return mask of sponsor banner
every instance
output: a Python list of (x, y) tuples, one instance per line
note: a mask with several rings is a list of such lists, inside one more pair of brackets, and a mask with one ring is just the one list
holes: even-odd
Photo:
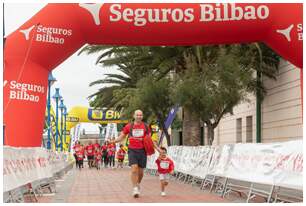
[(121, 115), (120, 112), (111, 110), (106, 110), (92, 109), (88, 109), (88, 119), (92, 121), (113, 120), (120, 120)]
[(10, 90), (9, 91), (9, 99), (13, 99), (26, 101), (33, 102), (39, 102), (40, 98), (41, 95), (45, 93), (46, 88), (42, 85), (35, 84), (29, 83), (20, 82), (15, 80), (11, 80), (13, 81), (6, 81), (4, 86), (6, 86), (7, 83)]
[(73, 146), (75, 145), (76, 141), (75, 135), (76, 129), (76, 127), (72, 127), (74, 128), (71, 128), (70, 133), (71, 137), (70, 135), (71, 138), (70, 151), (73, 151)]
[(229, 157), (227, 163), (224, 175), (231, 178), (254, 182), (262, 183), (303, 190), (303, 142), (301, 141), (290, 141), (290, 142), (267, 144), (238, 144), (231, 148), (228, 152)]
[(81, 133), (81, 124), (78, 124), (75, 128), (74, 138), (74, 142), (78, 141), (80, 139)]
[[(168, 148), (168, 156), (174, 161), (175, 171), (182, 172), (187, 174), (204, 178), (208, 174), (246, 181), (279, 186), (302, 190), (303, 188), (303, 140), (297, 140), (279, 143), (257, 144), (253, 143), (249, 144), (231, 144), (220, 146), (199, 146), (195, 147), (187, 146), (172, 146)], [(149, 157), (147, 164), (149, 169), (157, 169), (155, 161), (158, 157), (158, 153)]]
[(164, 124), (166, 129), (168, 129), (171, 125), (173, 121), (175, 118), (177, 112), (179, 108), (179, 105), (174, 105), (176, 106), (172, 107)]
[(192, 166), (191, 173), (194, 177), (195, 176), (202, 178), (205, 178), (209, 171), (209, 167), (214, 150), (210, 147), (206, 146), (202, 146), (199, 148), (194, 149), (193, 154), (191, 161), (192, 161)]
[(66, 120), (66, 122), (79, 122), (79, 117), (68, 116)]
[(226, 175), (225, 171), (228, 166), (229, 162), (230, 152), (234, 145), (232, 144), (228, 145), (218, 146), (216, 146), (213, 154), (211, 164), (209, 167), (209, 174), (211, 174), (219, 176), (226, 176)]
[(5, 146), (3, 152), (4, 156), (3, 161), (3, 180), (4, 182), (3, 187), (3, 191), (5, 192), (21, 186), (28, 183), (41, 179), (51, 177), (57, 172), (63, 169), (69, 164), (68, 159), (68, 153), (61, 153), (47, 150), (44, 148), (17, 148)]
[[(165, 122), (164, 123), (165, 128), (168, 130), (176, 116), (176, 114), (179, 108), (179, 105), (176, 105), (172, 107), (169, 113)], [(162, 142), (165, 135), (164, 136), (164, 132), (163, 130), (160, 136), (159, 144), (160, 146)]]

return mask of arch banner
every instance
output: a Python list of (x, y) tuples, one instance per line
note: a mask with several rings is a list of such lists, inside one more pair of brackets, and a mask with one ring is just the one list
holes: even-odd
[(6, 130), (5, 143), (12, 146), (28, 147), (41, 145), (46, 99), (48, 73), (70, 56), (86, 43), (93, 44), (124, 45), (197, 45), (263, 42), (272, 48), (281, 56), (299, 68), (303, 68), (302, 55), (302, 36), (303, 30), (302, 17), (303, 3), (279, 3), (275, 4), (263, 3), (250, 4), (246, 3), (240, 4), (218, 3), (211, 4), (205, 3), (108, 3), (94, 4), (50, 3), (18, 29), (7, 37), (4, 50), (4, 103), (3, 107)]
[[(68, 112), (68, 114), (66, 120), (66, 134), (63, 138), (63, 147), (65, 151), (68, 151), (70, 144), (70, 146), (75, 143), (76, 139), (72, 140), (75, 135), (71, 132), (72, 128), (76, 127), (80, 123), (98, 123), (102, 124), (117, 123), (126, 123), (129, 121), (122, 119), (121, 114), (120, 112), (112, 110), (113, 109), (97, 109), (89, 108), (82, 106), (76, 106), (71, 108)], [(58, 139), (58, 144), (60, 144), (62, 140)], [(63, 123), (63, 128), (64, 130), (65, 126)], [(77, 128), (78, 132), (79, 132), (80, 128)], [(59, 125), (61, 125), (60, 122)]]

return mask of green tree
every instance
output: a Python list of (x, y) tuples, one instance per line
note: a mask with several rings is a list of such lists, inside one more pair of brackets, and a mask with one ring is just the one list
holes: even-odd
[(139, 108), (146, 112), (149, 119), (150, 117), (150, 122), (154, 122), (157, 118), (159, 125), (159, 127), (162, 128), (166, 137), (168, 145), (171, 145), (170, 136), (166, 128), (165, 127), (164, 123), (171, 108), (174, 104), (171, 98), (171, 83), (170, 79), (166, 77), (161, 79), (157, 80), (153, 77), (146, 77), (139, 81), (137, 85), (138, 89), (136, 93), (135, 98), (133, 103), (134, 107)]
[(95, 45), (88, 45), (82, 49), (80, 53), (84, 52), (88, 54), (97, 53), (101, 53), (97, 59), (96, 63), (104, 67), (113, 67), (115, 66), (118, 70), (119, 74), (105, 74), (106, 78), (96, 80), (90, 84), (90, 86), (97, 85), (103, 86), (95, 93), (89, 96), (90, 101), (90, 105), (94, 107), (111, 107), (120, 110), (123, 108), (128, 107), (131, 99), (132, 99), (135, 92), (137, 82), (145, 76), (150, 76), (153, 69), (146, 55), (148, 53), (146, 47), (128, 47), (120, 46), (114, 47)]
[[(90, 45), (84, 48), (81, 52), (94, 53), (100, 52), (101, 54), (95, 63), (105, 66), (116, 66), (123, 73), (119, 75), (108, 74), (107, 78), (95, 81), (91, 85), (101, 84), (102, 86), (96, 94), (91, 95), (92, 100), (91, 105), (97, 107), (106, 107), (125, 108), (124, 114), (131, 116), (132, 108), (139, 107), (140, 100), (142, 90), (137, 85), (145, 77), (154, 77), (155, 83), (168, 75), (170, 71), (174, 72), (174, 78), (176, 86), (174, 94), (176, 97), (175, 101), (180, 102), (183, 107), (183, 133), (184, 143), (194, 145), (198, 145), (200, 141), (200, 119), (205, 122), (209, 130), (210, 144), (213, 140), (213, 130), (218, 124), (223, 115), (231, 111), (231, 108), (243, 100), (239, 95), (246, 95), (242, 92), (250, 91), (257, 92), (263, 98), (265, 90), (260, 79), (249, 79), (242, 75), (241, 79), (235, 79), (246, 87), (241, 88), (240, 83), (234, 88), (230, 83), (238, 72), (253, 75), (255, 71), (272, 79), (277, 71), (278, 56), (271, 50), (262, 44), (254, 43), (256, 44), (216, 46), (161, 47), (128, 47), (122, 46), (118, 47), (108, 46)], [(197, 99), (208, 102), (212, 105), (209, 111), (202, 108), (200, 103), (195, 104)], [(230, 93), (233, 98), (225, 101), (222, 97)], [(144, 110), (145, 116), (149, 115), (148, 118), (155, 118)], [(203, 91), (207, 92), (205, 96), (198, 95)], [(235, 66), (240, 72), (232, 70)], [(202, 86), (210, 90), (203, 90)], [(224, 92), (220, 92), (219, 89), (224, 89)], [(183, 98), (184, 93), (188, 98)], [(226, 69), (228, 65), (232, 68)], [(198, 109), (201, 109), (201, 116)], [(232, 91), (228, 91), (230, 86)], [(197, 110), (195, 106), (199, 106)]]
[[(255, 51), (253, 46), (237, 45), (225, 46), (203, 47), (196, 46), (189, 50), (184, 56), (186, 63), (187, 70), (176, 84), (175, 98), (191, 115), (186, 118), (192, 117), (194, 122), (200, 119), (207, 124), (209, 144), (212, 144), (214, 137), (214, 131), (223, 116), (228, 113), (232, 113), (233, 107), (245, 100), (246, 94), (250, 92), (260, 92), (264, 93), (264, 88), (260, 81), (259, 83), (254, 74), (256, 69), (267, 72), (266, 76), (273, 77), (277, 71), (278, 57), (274, 53), (270, 53), (269, 49), (262, 46), (262, 48), (255, 46)], [(199, 141), (199, 137), (193, 130), (186, 134), (190, 138), (189, 144), (196, 145)], [(263, 63), (268, 60), (273, 63)], [(183, 137), (184, 135), (184, 121), (183, 123)], [(271, 69), (266, 71), (264, 67)], [(210, 58), (205, 58), (212, 54)], [(262, 60), (259, 65), (258, 60)], [(185, 119), (185, 111), (184, 116)]]

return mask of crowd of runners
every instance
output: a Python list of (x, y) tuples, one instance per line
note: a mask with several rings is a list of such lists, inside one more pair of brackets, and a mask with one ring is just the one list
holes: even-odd
[(126, 124), (118, 137), (106, 140), (102, 146), (96, 141), (95, 143), (89, 142), (89, 144), (85, 146), (80, 144), (80, 142), (76, 143), (73, 148), (75, 152), (76, 164), (80, 170), (84, 167), (83, 162), (86, 155), (89, 168), (96, 168), (99, 170), (101, 166), (115, 168), (115, 158), (117, 158), (117, 168), (119, 167), (123, 168), (123, 163), (126, 152), (122, 144), (117, 151), (116, 149), (116, 143), (120, 143), (127, 137), (129, 141), (128, 150), (128, 165), (131, 170), (131, 176), (130, 176), (133, 189), (132, 190), (132, 195), (137, 199), (140, 195), (140, 184), (143, 178), (147, 162), (147, 156), (149, 152), (155, 149), (159, 154), (159, 155), (155, 162), (157, 165), (159, 175), (161, 190), (161, 196), (166, 196), (165, 188), (168, 184), (169, 177), (174, 171), (174, 165), (172, 160), (167, 155), (167, 149), (163, 147), (159, 147), (156, 141), (152, 141), (151, 134), (151, 129), (147, 124), (142, 121), (143, 117), (143, 112), (137, 109), (134, 113), (134, 118), (133, 122)]
[(122, 144), (119, 147), (119, 149), (117, 149), (115, 144), (110, 142), (109, 140), (106, 140), (103, 145), (100, 145), (96, 139), (95, 143), (94, 144), (91, 140), (87, 145), (80, 144), (79, 140), (73, 147), (74, 151), (74, 155), (76, 162), (76, 167), (80, 169), (85, 167), (84, 166), (84, 159), (87, 159), (88, 167), (91, 168), (95, 168), (100, 171), (101, 167), (108, 168), (108, 167), (114, 169), (115, 167), (115, 159), (117, 159), (117, 167), (123, 168), (123, 164), (126, 152)]

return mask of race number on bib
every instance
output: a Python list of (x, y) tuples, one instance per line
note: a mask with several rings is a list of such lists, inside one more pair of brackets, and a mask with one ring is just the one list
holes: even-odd
[(168, 169), (169, 167), (169, 162), (163, 162), (163, 161), (160, 163), (160, 167), (163, 169)]
[(142, 129), (133, 129), (132, 132), (132, 136), (135, 137), (140, 137), (144, 136), (144, 130)]

